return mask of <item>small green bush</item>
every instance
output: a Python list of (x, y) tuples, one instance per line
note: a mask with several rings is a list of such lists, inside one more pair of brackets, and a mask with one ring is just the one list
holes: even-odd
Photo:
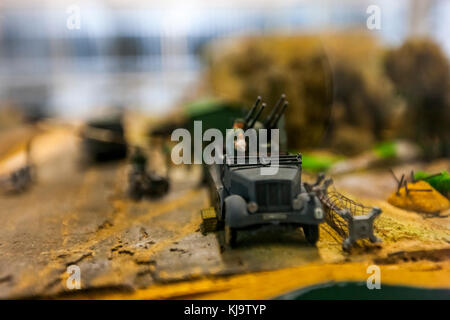
[(396, 147), (395, 142), (391, 141), (385, 141), (387, 142), (382, 142), (376, 145), (374, 151), (380, 158), (386, 159), (395, 158), (396, 156)]
[(423, 171), (419, 171), (414, 174), (415, 181), (416, 180), (423, 180), (427, 182), (435, 189), (444, 195), (448, 196), (450, 193), (450, 174), (446, 171), (442, 171), (440, 175), (430, 177), (432, 174)]
[(327, 171), (333, 164), (342, 159), (342, 157), (332, 156), (317, 155), (305, 154), (303, 152), (302, 157), (302, 167), (305, 171), (314, 172), (318, 172)]

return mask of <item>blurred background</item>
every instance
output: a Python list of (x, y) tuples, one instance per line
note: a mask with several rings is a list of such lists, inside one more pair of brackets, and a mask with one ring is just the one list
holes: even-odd
[[(18, 119), (34, 120), (49, 116), (70, 119), (87, 119), (109, 108), (132, 110), (149, 115), (168, 116), (187, 103), (207, 96), (236, 102), (249, 107), (258, 94), (271, 104), (285, 91), (291, 104), (286, 122), (290, 149), (325, 147), (343, 154), (356, 154), (371, 146), (400, 137), (405, 137), (420, 143), (430, 157), (449, 156), (448, 126), (449, 110), (450, 1), (440, 0), (375, 0), (315, 1), (303, 0), (269, 1), (244, 0), (212, 1), (120, 1), (116, 0), (78, 1), (37, 1), (3, 0), (0, 6), (0, 126), (6, 127)], [(372, 25), (373, 5), (379, 10), (379, 25)]]

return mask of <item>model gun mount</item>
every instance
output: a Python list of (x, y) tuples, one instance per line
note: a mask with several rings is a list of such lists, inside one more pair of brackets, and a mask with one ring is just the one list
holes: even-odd
[[(285, 94), (282, 94), (276, 105), (275, 105), (270, 114), (263, 123), (264, 129), (272, 129), (276, 128), (278, 123), (285, 111), (288, 105)], [(256, 101), (254, 105), (247, 114), (244, 119), (244, 129), (249, 129), (254, 127), (264, 109), (265, 109), (266, 105), (265, 103), (260, 104), (262, 100), (260, 96), (258, 96)]]
[(131, 163), (132, 167), (129, 176), (129, 193), (130, 197), (136, 200), (139, 200), (146, 196), (151, 197), (158, 197), (167, 193), (169, 189), (169, 180), (165, 177), (160, 176), (153, 172), (147, 172), (147, 157), (139, 147), (136, 147), (131, 159)]
[(288, 105), (288, 101), (286, 101), (286, 95), (282, 94), (280, 98), (272, 110), (271, 114), (267, 117), (264, 123), (264, 127), (267, 129), (273, 129), (277, 127), (278, 123), (285, 111)]
[(248, 129), (253, 128), (257, 120), (266, 106), (265, 102), (260, 105), (261, 101), (262, 100), (260, 96), (258, 96), (253, 107), (251, 108), (247, 114), (244, 119), (244, 130)]
[(35, 166), (32, 162), (31, 157), (31, 148), (32, 138), (27, 142), (26, 149), (26, 165), (14, 171), (7, 177), (0, 179), (0, 185), (9, 193), (19, 193), (23, 192), (30, 187), (31, 184), (35, 181), (36, 175), (36, 170)]
[(306, 185), (306, 189), (316, 193), (322, 203), (326, 213), (325, 218), (326, 223), (337, 232), (338, 235), (343, 238), (342, 247), (344, 251), (349, 251), (355, 244), (357, 240), (364, 239), (368, 239), (372, 242), (381, 242), (381, 240), (373, 234), (374, 226), (374, 220), (382, 213), (381, 209), (374, 207), (367, 207), (348, 198), (334, 190), (328, 191), (329, 186), (333, 183), (331, 178), (325, 179), (324, 175), (320, 174), (316, 182), (312, 185)]

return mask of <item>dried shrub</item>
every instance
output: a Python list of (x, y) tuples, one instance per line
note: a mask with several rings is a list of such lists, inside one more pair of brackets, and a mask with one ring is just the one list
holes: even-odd
[[(286, 93), (290, 104), (286, 112), (285, 123), (290, 149), (325, 147), (331, 147), (342, 153), (356, 153), (371, 146), (374, 141), (382, 138), (389, 119), (389, 104), (392, 94), (387, 80), (381, 72), (373, 72), (373, 58), (368, 53), (374, 51), (378, 54), (378, 50), (373, 39), (359, 36), (332, 36), (332, 37), (306, 35), (302, 36), (286, 36), (252, 37), (234, 41), (228, 46), (219, 46), (211, 51), (207, 81), (213, 94), (224, 97), (243, 101), (248, 107), (252, 104), (256, 96), (261, 95), (271, 108), (282, 93)], [(373, 76), (380, 81), (372, 81)]]
[(427, 39), (412, 39), (407, 41), (400, 47), (387, 52), (384, 63), (386, 73), (392, 80), (397, 90), (407, 100), (407, 107), (403, 117), (402, 134), (420, 143), (429, 159), (442, 156), (450, 156), (450, 127), (449, 123), (450, 115), (450, 73), (448, 59), (437, 44)]

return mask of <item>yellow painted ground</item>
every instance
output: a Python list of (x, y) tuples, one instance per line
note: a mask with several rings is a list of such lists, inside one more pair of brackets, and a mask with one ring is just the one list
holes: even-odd
[[(155, 285), (147, 289), (138, 290), (134, 293), (99, 295), (89, 295), (84, 297), (99, 299), (175, 299), (179, 298), (186, 299), (269, 299), (300, 288), (320, 283), (332, 281), (365, 281), (371, 275), (367, 273), (367, 267), (372, 264), (368, 262), (355, 262), (357, 263), (334, 264), (316, 264), (267, 272), (244, 274), (215, 279), (209, 278), (192, 281), (161, 285)], [(381, 284), (387, 284), (408, 285), (429, 288), (450, 288), (450, 262), (446, 261), (438, 264), (424, 261), (413, 263), (405, 263), (393, 265), (381, 265)]]

